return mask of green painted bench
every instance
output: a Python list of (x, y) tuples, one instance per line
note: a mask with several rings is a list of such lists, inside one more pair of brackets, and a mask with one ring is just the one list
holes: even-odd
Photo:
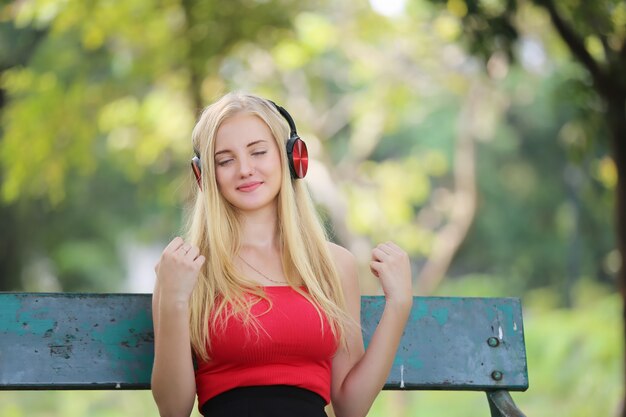
[[(153, 336), (150, 294), (0, 293), (0, 390), (127, 389), (149, 389), (153, 352)], [(508, 391), (525, 391), (528, 387), (527, 367), (520, 299), (503, 298), (415, 297), (410, 319), (384, 389), (389, 390), (464, 390), (485, 391), (492, 417), (525, 416), (514, 403)], [(364, 337), (367, 344), (382, 313), (384, 298), (377, 296), (363, 296), (362, 301), (362, 320)]]

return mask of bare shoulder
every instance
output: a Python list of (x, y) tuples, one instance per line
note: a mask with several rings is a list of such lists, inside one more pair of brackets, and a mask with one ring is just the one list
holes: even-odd
[(345, 267), (356, 266), (356, 257), (347, 249), (339, 245), (332, 242), (327, 242), (330, 252), (336, 264), (336, 266), (340, 268)]
[(345, 248), (332, 242), (327, 242), (332, 257), (343, 283), (351, 285), (358, 284), (357, 267), (357, 261), (352, 252)]

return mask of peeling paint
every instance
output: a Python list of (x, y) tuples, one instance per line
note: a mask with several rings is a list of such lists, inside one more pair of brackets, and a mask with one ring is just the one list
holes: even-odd
[(38, 312), (26, 310), (23, 308), (21, 300), (15, 296), (4, 298), (0, 306), (0, 321), (2, 324), (2, 332), (8, 333), (21, 336), (32, 334), (40, 335), (44, 335), (47, 330), (56, 326), (54, 320), (45, 318), (46, 312)]
[[(40, 387), (32, 389), (60, 389), (82, 387), (88, 389), (149, 389), (154, 340), (150, 310), (150, 296), (146, 294), (44, 294), (0, 294), (0, 390), (12, 387)], [(496, 386), (489, 373), (494, 369), (505, 370), (507, 377), (497, 384), (497, 388), (523, 392), (528, 386), (521, 305), (518, 299), (496, 298), (415, 297), (412, 311), (386, 383), (386, 389), (444, 389), (483, 390)], [(385, 307), (384, 296), (362, 296), (361, 318), (364, 343), (368, 345)], [(490, 337), (503, 337), (506, 332), (506, 349), (494, 349), (485, 341)]]

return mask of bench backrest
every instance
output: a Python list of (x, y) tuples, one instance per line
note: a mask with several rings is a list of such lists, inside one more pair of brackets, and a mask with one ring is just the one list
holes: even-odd
[[(71, 389), (149, 389), (153, 357), (153, 335), (150, 294), (0, 293), (0, 390)], [(384, 389), (499, 390), (525, 391), (528, 387), (528, 380), (522, 316), (520, 301), (515, 298), (483, 298), (415, 297), (410, 319)], [(363, 296), (362, 301), (363, 334), (367, 345), (381, 316), (385, 303), (381, 296)]]

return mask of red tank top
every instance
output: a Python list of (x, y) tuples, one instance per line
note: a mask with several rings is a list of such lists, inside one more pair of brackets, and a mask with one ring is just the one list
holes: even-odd
[(266, 294), (272, 302), (272, 308), (267, 313), (268, 301), (262, 300), (251, 308), (252, 313), (257, 319), (260, 326), (259, 331), (246, 329), (240, 320), (230, 318), (223, 333), (208, 333), (211, 338), (210, 362), (199, 362), (195, 374), (199, 408), (207, 401), (220, 393), (236, 387), (266, 385), (292, 385), (310, 390), (320, 395), (329, 403), (330, 399), (331, 364), (337, 345), (327, 319), (323, 316), (323, 333), (319, 315), (314, 306), (304, 297), (288, 286), (270, 286), (265, 288)]

